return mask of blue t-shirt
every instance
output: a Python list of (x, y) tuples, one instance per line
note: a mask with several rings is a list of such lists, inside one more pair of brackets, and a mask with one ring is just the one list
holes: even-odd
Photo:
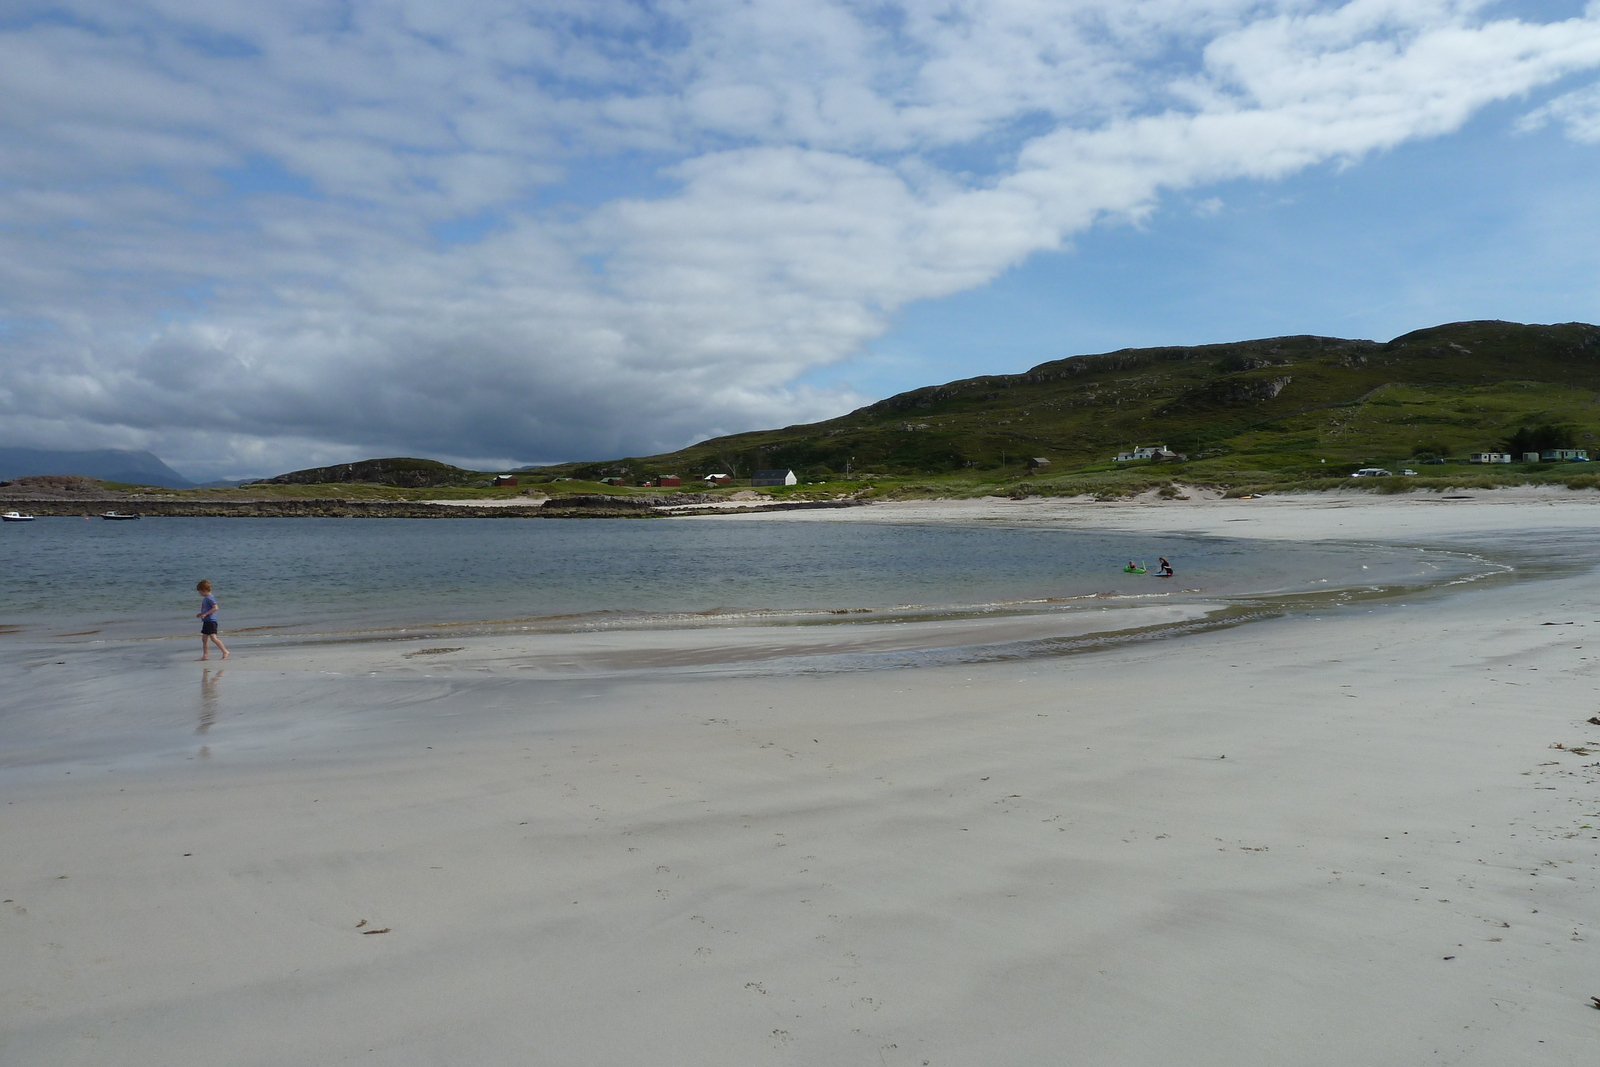
[(209, 594), (205, 594), (202, 599), (202, 615), (203, 621), (216, 621), (217, 601), (213, 595)]

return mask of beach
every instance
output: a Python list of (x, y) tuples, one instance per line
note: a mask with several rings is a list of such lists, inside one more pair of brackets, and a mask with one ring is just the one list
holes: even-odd
[[(95, 671), (86, 652), (30, 665), (25, 684), (55, 703), (30, 757), (0, 770), (0, 1063), (85, 1065), (294, 1064), (891, 1065), (1590, 1064), (1600, 1029), (1599, 932), (1600, 717), (1600, 494), (1503, 490), (1456, 495), (1357, 495), (1122, 503), (986, 500), (667, 520), (676, 523), (1000, 523), (1255, 539), (1424, 546), (1478, 554), (1517, 568), (1496, 577), (1086, 652), (871, 670), (561, 674), (550, 658), (584, 653), (648, 664), (656, 634), (639, 630), (590, 638), (521, 634), (270, 645), (229, 638), (230, 660)], [(115, 743), (129, 716), (164, 724), (163, 743), (129, 754)]]

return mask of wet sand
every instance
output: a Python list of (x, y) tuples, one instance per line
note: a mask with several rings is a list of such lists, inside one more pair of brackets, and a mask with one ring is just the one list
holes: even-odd
[[(681, 521), (1021, 521), (1293, 539), (1326, 537), (1448, 545), (1508, 556), (1538, 548), (1549, 574), (1073, 656), (785, 677), (564, 677), (525, 668), (547, 635), (290, 650), (240, 645), (230, 661), (93, 671), (72, 656), (18, 679), (59, 703), (54, 729), (0, 776), (0, 1061), (33, 1064), (1127, 1064), (1589, 1064), (1594, 1051), (1600, 828), (1600, 689), (1600, 580), (1585, 564), (1600, 544), (1600, 494), (1476, 494), (1477, 499), (1340, 498), (1115, 505), (995, 501)], [(600, 653), (649, 661), (650, 634), (617, 634)], [(130, 716), (162, 727), (134, 753), (116, 739)]]

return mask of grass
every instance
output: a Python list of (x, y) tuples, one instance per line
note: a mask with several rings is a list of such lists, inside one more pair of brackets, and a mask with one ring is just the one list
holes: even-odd
[[(1558, 424), (1571, 427), (1581, 447), (1596, 447), (1600, 430), (1600, 328), (1578, 324), (1541, 327), (1477, 321), (1422, 330), (1389, 343), (1298, 337), (1189, 348), (1135, 350), (1049, 362), (1022, 374), (979, 378), (911, 391), (826, 422), (723, 437), (664, 455), (546, 468), (547, 473), (591, 478), (676, 473), (688, 480), (719, 470), (747, 477), (752, 470), (783, 466), (829, 485), (870, 475), (877, 495), (886, 480), (909, 486), (1005, 486), (1022, 477), (1052, 486), (1064, 475), (1114, 489), (1123, 482), (1109, 474), (1113, 454), (1134, 444), (1164, 443), (1192, 457), (1181, 469), (1186, 478), (1220, 484), (1290, 483), (1344, 475), (1365, 464), (1402, 464), (1424, 450), (1458, 456), (1493, 447), (1521, 425)], [(1049, 459), (1048, 474), (1026, 470), (1031, 457)]]

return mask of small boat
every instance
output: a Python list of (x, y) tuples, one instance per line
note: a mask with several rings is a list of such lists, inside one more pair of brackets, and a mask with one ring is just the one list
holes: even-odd
[(31, 515), (24, 515), (16, 511), (11, 511), (0, 516), (0, 521), (9, 522), (27, 522), (34, 521), (35, 516)]
[(101, 519), (122, 521), (129, 520), (136, 520), (141, 517), (137, 514), (125, 514), (114, 511), (109, 511), (100, 515)]

